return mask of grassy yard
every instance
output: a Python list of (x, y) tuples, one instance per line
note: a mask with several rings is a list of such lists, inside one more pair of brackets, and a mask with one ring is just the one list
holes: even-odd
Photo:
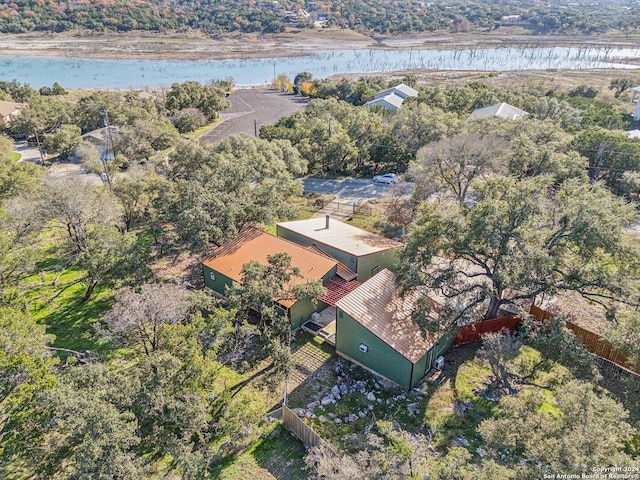
[(304, 469), (304, 461), (305, 449), (301, 442), (294, 437), (277, 422), (269, 425), (260, 440), (240, 455), (215, 468), (212, 473), (211, 478), (223, 480), (301, 480), (309, 478)]
[(106, 353), (109, 349), (101, 343), (93, 325), (110, 306), (114, 293), (111, 288), (96, 288), (91, 298), (85, 302), (81, 301), (87, 287), (79, 280), (84, 276), (82, 272), (74, 268), (69, 268), (63, 271), (63, 263), (55, 257), (48, 257), (37, 263), (35, 273), (24, 280), (26, 290), (26, 299), (29, 305), (29, 309), (36, 319), (47, 325), (47, 332), (55, 335), (54, 347), (82, 351), (89, 350), (93, 352)]

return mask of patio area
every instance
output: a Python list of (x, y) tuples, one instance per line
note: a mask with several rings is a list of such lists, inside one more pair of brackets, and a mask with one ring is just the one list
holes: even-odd
[(316, 315), (312, 316), (312, 319), (302, 325), (302, 329), (335, 347), (336, 323), (336, 310), (334, 306), (329, 306)]

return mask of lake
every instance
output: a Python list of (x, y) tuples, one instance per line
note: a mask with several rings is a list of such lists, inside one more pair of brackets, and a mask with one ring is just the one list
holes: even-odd
[(212, 60), (147, 60), (133, 59), (111, 60), (57, 57), (0, 56), (0, 79), (25, 82), (36, 88), (59, 82), (65, 88), (133, 89), (169, 87), (172, 83), (192, 80), (207, 83), (215, 79), (233, 78), (238, 86), (261, 85), (272, 82), (275, 74), (287, 74), (292, 78), (301, 71), (309, 71), (317, 78), (324, 78), (334, 74), (386, 72), (415, 69), (501, 71), (557, 69), (638, 68), (625, 62), (640, 60), (640, 48), (572, 47), (500, 47), (448, 50), (422, 49), (387, 50), (379, 49), (322, 50), (305, 56), (280, 57), (272, 59)]

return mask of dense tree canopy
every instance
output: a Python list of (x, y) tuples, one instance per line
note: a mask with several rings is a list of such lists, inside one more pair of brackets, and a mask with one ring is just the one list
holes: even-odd
[(484, 318), (494, 318), (501, 306), (517, 304), (518, 300), (532, 299), (543, 293), (552, 293), (558, 290), (575, 290), (586, 297), (602, 303), (625, 296), (635, 268), (634, 254), (623, 242), (623, 230), (635, 217), (635, 211), (598, 184), (588, 185), (576, 180), (567, 181), (556, 191), (550, 188), (549, 178), (544, 176), (521, 180), (510, 177), (495, 176), (473, 186), (478, 200), (467, 208), (447, 201), (423, 204), (400, 263), (406, 285), (422, 285), (441, 290), (459, 316), (475, 316), (478, 308), (485, 308)]

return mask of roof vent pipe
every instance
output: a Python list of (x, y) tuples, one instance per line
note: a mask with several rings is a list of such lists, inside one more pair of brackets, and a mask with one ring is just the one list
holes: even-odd
[(329, 229), (330, 216), (331, 215), (327, 214), (325, 216), (325, 229)]

